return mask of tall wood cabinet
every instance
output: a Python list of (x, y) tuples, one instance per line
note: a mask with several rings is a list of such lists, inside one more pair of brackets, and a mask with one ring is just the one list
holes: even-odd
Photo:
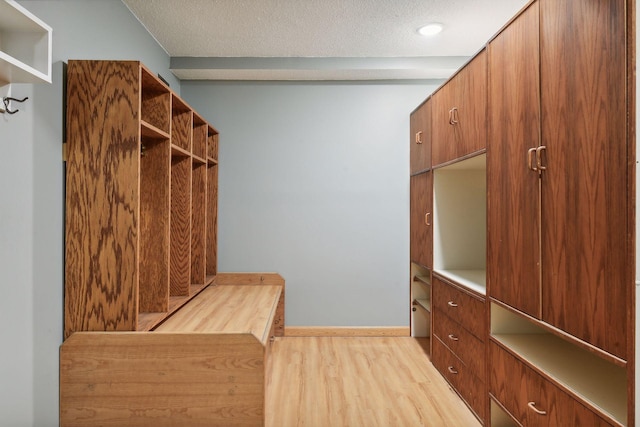
[(142, 331), (150, 329), (213, 281), (216, 273), (217, 149), (219, 133), (138, 61), (69, 61), (67, 75), (66, 197), (65, 282), (65, 338), (75, 331)]
[(411, 302), (411, 334), (415, 337), (431, 337), (431, 291), (432, 243), (433, 234), (432, 223), (432, 185), (433, 175), (431, 169), (431, 153), (432, 149), (431, 132), (431, 102), (430, 97), (410, 114), (410, 165), (410, 250), (411, 272), (410, 294)]
[[(635, 2), (631, 0), (532, 0), (488, 42), (484, 49), (430, 97), (432, 108), (432, 213), (433, 324), (432, 361), (484, 423), (498, 426), (525, 425), (635, 425), (635, 72)], [(484, 312), (464, 313), (448, 308), (459, 303), (448, 295), (454, 291), (472, 297)], [(476, 117), (476, 136), (459, 143), (464, 117)], [(486, 76), (486, 94), (463, 82), (471, 75)], [(482, 324), (484, 335), (471, 330)], [(419, 238), (411, 233), (412, 248)], [(484, 397), (469, 391), (481, 389)]]

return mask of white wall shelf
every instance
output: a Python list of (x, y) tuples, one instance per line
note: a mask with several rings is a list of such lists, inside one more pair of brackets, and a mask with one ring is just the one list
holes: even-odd
[(0, 86), (11, 83), (40, 83), (44, 82), (51, 83), (52, 37), (52, 29), (46, 24), (13, 0), (0, 0)]

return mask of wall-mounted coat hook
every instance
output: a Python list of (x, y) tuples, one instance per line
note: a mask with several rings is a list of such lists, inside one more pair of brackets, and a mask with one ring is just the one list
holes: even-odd
[(26, 101), (29, 97), (22, 98), (24, 99), (19, 99), (11, 97), (3, 97), (2, 100), (4, 105), (4, 109), (0, 107), (0, 113), (4, 113), (13, 114), (17, 113), (19, 111), (18, 109), (12, 110), (9, 107), (10, 102), (13, 101), (21, 103)]

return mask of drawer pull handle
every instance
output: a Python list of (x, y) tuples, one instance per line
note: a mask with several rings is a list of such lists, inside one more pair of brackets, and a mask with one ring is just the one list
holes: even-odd
[(452, 374), (458, 374), (458, 371), (452, 366), (448, 366), (448, 371)]
[(457, 304), (452, 301), (448, 301), (448, 303), (447, 303), (449, 307), (454, 307), (452, 308), (458, 307), (458, 304)]
[(450, 334), (449, 333), (448, 338), (453, 341), (458, 341), (459, 339), (458, 337), (452, 334)]
[(430, 219), (430, 217), (431, 213), (426, 213), (425, 216), (425, 225), (427, 226), (431, 226)]
[(423, 142), (421, 136), (422, 138), (422, 131), (420, 131), (415, 134), (415, 140), (416, 144), (422, 144)]
[(535, 402), (532, 401), (527, 403), (528, 407), (534, 411), (536, 413), (540, 415), (546, 415), (547, 413), (546, 411), (537, 409), (535, 406)]

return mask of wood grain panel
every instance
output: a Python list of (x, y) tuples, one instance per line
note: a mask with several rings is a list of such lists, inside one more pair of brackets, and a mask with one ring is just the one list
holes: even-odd
[(205, 164), (195, 164), (194, 162), (192, 172), (192, 206), (191, 213), (192, 217), (191, 224), (191, 284), (205, 284), (206, 264), (205, 250), (206, 236), (206, 173), (207, 169)]
[(175, 94), (172, 99), (172, 108), (171, 143), (191, 153), (192, 139), (192, 134), (193, 113)]
[(189, 296), (190, 276), (190, 261), (191, 211), (191, 157), (172, 157), (171, 164), (171, 217), (170, 222), (171, 226), (170, 259), (170, 296)]
[(207, 164), (207, 180), (206, 223), (206, 247), (205, 251), (206, 257), (206, 276), (215, 276), (217, 273), (217, 238), (218, 198), (218, 169), (217, 164)]
[(430, 171), (411, 176), (410, 181), (410, 257), (411, 261), (428, 268), (432, 268), (433, 248), (433, 229), (432, 225), (427, 225), (426, 219), (427, 213), (429, 216), (429, 224), (433, 224), (432, 200), (433, 188), (433, 173)]
[(170, 133), (170, 111), (171, 95), (170, 91), (160, 80), (147, 70), (144, 66), (140, 65), (141, 69), (141, 83), (142, 87), (141, 94), (141, 116), (142, 120), (167, 133)]
[(484, 301), (433, 275), (432, 278), (432, 309), (445, 314), (457, 322), (480, 340), (484, 342), (487, 334), (485, 310), (485, 305)]
[(69, 61), (67, 89), (67, 142), (65, 244), (65, 337), (78, 330), (135, 330), (137, 322), (138, 292), (138, 227), (139, 223), (138, 190), (140, 114), (138, 105), (139, 91), (139, 62)]
[(149, 333), (143, 334), (121, 333), (79, 333), (72, 336), (62, 346), (60, 352), (60, 426), (92, 426), (101, 425), (124, 426), (264, 426), (264, 398), (265, 386), (263, 352), (263, 346), (250, 334), (191, 334)]
[(487, 278), (489, 295), (535, 317), (541, 317), (540, 280), (539, 175), (529, 169), (527, 163), (527, 151), (540, 145), (539, 47), (538, 41), (539, 11), (538, 3), (534, 3), (488, 45), (489, 70), (489, 135), (487, 147), (487, 179), (488, 239)]
[(431, 102), (428, 98), (424, 103), (417, 108), (410, 116), (410, 172), (412, 175), (426, 170), (431, 167)]
[(635, 286), (626, 265), (628, 251), (633, 250), (628, 244), (627, 213), (633, 211), (625, 189), (630, 185), (627, 160), (633, 141), (626, 134), (626, 67), (625, 0), (546, 0), (540, 2), (541, 26), (542, 144), (547, 147), (544, 159), (547, 169), (542, 176), (543, 266), (543, 319), (565, 331), (625, 360), (629, 358), (627, 343), (631, 319), (627, 314), (629, 295), (628, 286)]
[(168, 311), (169, 287), (169, 246), (170, 231), (169, 224), (170, 202), (170, 145), (169, 140), (147, 142), (143, 139), (145, 150), (140, 162), (140, 218), (139, 243), (140, 259), (144, 260), (139, 266), (139, 312), (164, 312)]

